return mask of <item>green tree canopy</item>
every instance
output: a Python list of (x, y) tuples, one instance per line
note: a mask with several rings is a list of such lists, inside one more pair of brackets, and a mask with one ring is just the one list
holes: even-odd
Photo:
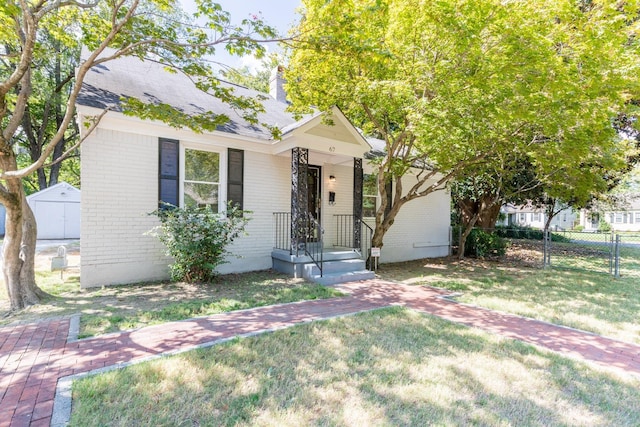
[[(164, 64), (168, 70), (189, 75), (198, 88), (226, 102), (254, 124), (262, 107), (259, 99), (236, 96), (233, 90), (220, 85), (209, 61), (220, 47), (236, 55), (252, 54), (261, 57), (265, 51), (260, 41), (276, 38), (276, 32), (257, 16), (234, 23), (220, 5), (210, 0), (196, 0), (197, 12), (194, 16), (207, 24), (197, 25), (182, 13), (174, 0), (67, 1), (45, 0), (6, 0), (0, 3), (0, 154), (0, 201), (6, 208), (6, 227), (3, 248), (3, 273), (12, 309), (18, 309), (28, 304), (37, 302), (44, 294), (35, 284), (34, 263), (36, 226), (33, 214), (26, 203), (23, 180), (42, 167), (56, 150), (73, 132), (74, 106), (84, 78), (91, 68), (124, 55)], [(163, 121), (177, 127), (188, 127), (197, 132), (214, 129), (229, 118), (208, 113), (189, 116), (164, 104), (148, 104), (129, 98), (124, 108), (124, 113)], [(41, 128), (44, 136), (38, 139), (39, 154), (25, 164), (19, 164), (17, 143), (27, 132), (30, 121), (26, 116), (40, 109), (44, 111), (48, 107), (57, 109), (57, 116)], [(60, 82), (52, 82), (47, 79), (56, 63), (50, 47), (55, 45), (61, 54), (74, 56), (78, 64), (74, 74), (60, 74)], [(51, 102), (45, 98), (51, 91), (50, 85), (63, 84), (60, 90), (52, 92), (59, 98)], [(106, 111), (83, 125), (88, 127), (88, 135), (94, 128)], [(78, 140), (76, 145), (57, 153), (62, 157), (73, 151), (82, 140)], [(81, 62), (77, 56), (81, 46), (87, 51)]]
[(539, 177), (553, 177), (564, 164), (574, 164), (595, 154), (624, 158), (626, 148), (615, 139), (612, 118), (625, 109), (631, 95), (638, 92), (638, 24), (638, 4), (607, 1), (579, 2), (567, 0), (505, 1), (493, 0), (345, 0), (341, 1), (303, 0), (302, 16), (286, 74), (289, 96), (300, 110), (311, 104), (327, 111), (335, 104), (366, 133), (386, 140), (386, 155), (378, 163), (381, 192), (385, 192), (383, 183), (391, 178), (395, 187), (392, 207), (386, 216), (386, 194), (377, 213), (374, 245), (380, 245), (398, 210), (406, 203), (443, 187), (446, 181), (481, 163), (503, 163), (511, 151), (527, 154)]

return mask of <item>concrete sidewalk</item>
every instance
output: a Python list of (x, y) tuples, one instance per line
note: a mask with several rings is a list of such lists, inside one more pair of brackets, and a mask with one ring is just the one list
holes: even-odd
[[(237, 336), (247, 336), (292, 326), (296, 324), (352, 314), (393, 305), (399, 305), (536, 345), (628, 374), (640, 375), (640, 346), (622, 342), (556, 325), (458, 303), (445, 298), (448, 292), (433, 288), (405, 285), (378, 280), (339, 284), (338, 289), (350, 294), (343, 298), (307, 301), (245, 310), (153, 326), (126, 332), (79, 340), (69, 337), (70, 320), (66, 319), (0, 328), (0, 427), (61, 425), (70, 413), (70, 402), (66, 392), (56, 393), (56, 387), (61, 384), (61, 390), (70, 385), (69, 377), (138, 362), (162, 355), (174, 353), (221, 342)], [(54, 397), (56, 402), (56, 413), (54, 418)]]

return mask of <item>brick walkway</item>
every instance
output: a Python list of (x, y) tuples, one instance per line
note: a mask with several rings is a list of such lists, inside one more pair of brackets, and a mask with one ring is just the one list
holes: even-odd
[(51, 422), (57, 379), (127, 362), (133, 362), (161, 354), (190, 348), (240, 335), (247, 335), (286, 327), (296, 324), (345, 315), (393, 305), (400, 305), (504, 336), (530, 343), (609, 368), (640, 375), (640, 346), (626, 343), (538, 321), (458, 303), (442, 298), (447, 292), (426, 287), (410, 286), (375, 280), (339, 285), (340, 289), (350, 293), (349, 297), (326, 300), (318, 300), (252, 309), (148, 327), (133, 331), (76, 341), (68, 341), (69, 320), (58, 320), (0, 328), (0, 426), (48, 426)]

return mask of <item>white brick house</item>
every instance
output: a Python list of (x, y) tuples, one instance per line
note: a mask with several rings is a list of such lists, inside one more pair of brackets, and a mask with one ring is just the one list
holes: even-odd
[[(362, 179), (371, 169), (364, 157), (378, 141), (366, 141), (337, 108), (333, 112), (333, 125), (324, 124), (319, 114), (297, 121), (285, 111), (287, 104), (276, 100), (278, 93), (264, 103), (266, 111), (259, 119), (282, 129), (282, 139), (274, 140), (267, 129), (246, 122), (218, 100), (197, 90), (185, 76), (166, 73), (161, 65), (122, 57), (95, 68), (88, 75), (77, 103), (80, 124), (108, 107), (112, 108), (82, 145), (81, 268), (81, 287), (88, 287), (166, 279), (170, 260), (164, 256), (161, 244), (147, 232), (157, 224), (157, 218), (148, 214), (158, 208), (160, 200), (175, 204), (200, 203), (222, 211), (228, 199), (240, 203), (243, 209), (253, 212), (247, 229), (248, 235), (237, 240), (231, 249), (240, 258), (232, 257), (219, 270), (224, 273), (276, 268), (302, 275), (311, 255), (304, 252), (318, 241), (326, 250), (345, 250), (366, 259), (366, 226), (360, 224), (362, 201)], [(404, 206), (386, 237), (380, 261), (391, 262), (448, 255), (450, 197), (447, 191), (439, 191)], [(163, 123), (126, 116), (119, 112), (119, 98), (132, 96), (144, 101), (168, 103), (185, 111), (210, 111), (216, 114), (227, 114), (231, 120), (217, 131), (198, 134), (186, 129), (175, 129)], [(304, 217), (312, 217), (324, 230), (323, 239), (301, 237), (291, 224)], [(257, 92), (231, 84), (237, 93), (247, 96), (259, 96)], [(379, 195), (364, 191), (367, 203), (375, 203)], [(283, 266), (284, 261), (303, 264), (296, 267)], [(365, 215), (361, 223), (373, 223)], [(281, 86), (275, 83), (273, 90), (281, 90)]]

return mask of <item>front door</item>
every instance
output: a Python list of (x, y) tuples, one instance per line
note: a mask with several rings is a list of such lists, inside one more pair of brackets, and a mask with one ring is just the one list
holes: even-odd
[[(307, 182), (308, 186), (308, 212), (312, 218), (314, 218), (321, 225), (321, 166), (309, 165), (308, 168)], [(311, 227), (309, 238), (312, 241), (317, 241), (318, 235), (318, 230)]]

